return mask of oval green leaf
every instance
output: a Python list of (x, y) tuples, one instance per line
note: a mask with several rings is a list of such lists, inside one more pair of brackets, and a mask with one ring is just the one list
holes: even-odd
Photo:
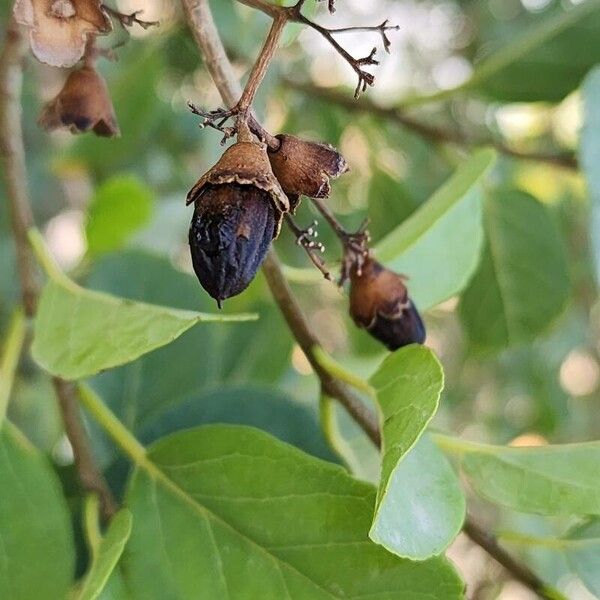
[(464, 521), (466, 510), (465, 498), (455, 473), (444, 455), (425, 434), (419, 440), (415, 446), (394, 469), (389, 479), (386, 494), (378, 506), (369, 535), (373, 541), (385, 547), (391, 552), (415, 560), (422, 560), (441, 554), (458, 535)]
[(371, 539), (397, 555), (415, 560), (422, 560), (442, 553), (460, 531), (465, 516), (465, 501), (455, 474), (445, 458), (427, 438), (417, 445), (425, 429), (437, 410), (444, 383), (443, 369), (431, 350), (422, 346), (414, 345), (403, 348), (387, 357), (370, 381), (376, 392), (382, 433), (382, 457), (381, 474), (374, 518), (369, 535)]
[(260, 431), (244, 427), (217, 425), (197, 428), (165, 438), (149, 450), (147, 463), (142, 461), (129, 487), (127, 502), (134, 516), (134, 526), (125, 554), (127, 586), (135, 596), (148, 600), (168, 598), (186, 600), (193, 597), (242, 599), (251, 598), (305, 598), (309, 600), (373, 596), (409, 600), (435, 599), (448, 600), (463, 598), (463, 585), (446, 559), (436, 558), (420, 564), (396, 557), (368, 540), (368, 530), (376, 492), (371, 485), (354, 480), (340, 467), (312, 458)]
[(598, 475), (598, 465), (600, 461), (600, 442), (522, 448), (506, 447), (466, 443), (461, 444), (461, 466), (471, 485), (479, 494), (490, 501), (518, 511), (546, 515), (600, 515), (600, 479)]
[(45, 369), (53, 374), (72, 380), (79, 379), (93, 375), (103, 370), (130, 362), (142, 355), (171, 342), (196, 324), (202, 322), (242, 321), (254, 319), (253, 315), (233, 315), (225, 316), (187, 311), (137, 302), (82, 288), (66, 279), (49, 281), (42, 293), (35, 322), (32, 352), (35, 360)]
[(548, 328), (563, 311), (570, 295), (570, 285), (565, 247), (560, 233), (547, 208), (530, 195), (516, 190), (499, 190), (489, 197), (485, 206), (485, 224), (487, 236), (487, 245), (478, 271), (461, 298), (459, 313), (471, 341), (482, 350), (493, 350), (516, 344), (530, 341)]
[(455, 172), (453, 176), (419, 209), (398, 227), (385, 237), (375, 248), (376, 256), (390, 268), (408, 276), (410, 293), (419, 308), (425, 310), (460, 292), (467, 284), (477, 267), (483, 241), (481, 217), (482, 192), (480, 182), (495, 160), (496, 153), (488, 148), (477, 152)]

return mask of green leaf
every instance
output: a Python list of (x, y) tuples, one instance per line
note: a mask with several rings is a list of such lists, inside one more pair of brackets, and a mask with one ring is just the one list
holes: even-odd
[(0, 432), (0, 480), (2, 490), (0, 494), (0, 598), (14, 600), (66, 599), (72, 581), (75, 558), (69, 513), (59, 483), (47, 462), (12, 426), (6, 424)]
[(598, 466), (600, 459), (600, 442), (534, 447), (507, 447), (477, 444), (469, 442), (457, 442), (461, 457), (461, 468), (472, 486), (478, 493), (492, 502), (523, 512), (546, 515), (600, 515), (600, 479), (598, 475)]
[(97, 548), (93, 549), (91, 567), (84, 580), (82, 586), (76, 595), (74, 600), (94, 600), (99, 597), (105, 588), (122, 554), (131, 532), (132, 524), (132, 517), (130, 511), (126, 509), (122, 509), (112, 518), (108, 529), (105, 535), (101, 540)]
[(376, 391), (381, 416), (382, 432), (382, 467), (374, 520), (369, 534), (372, 540), (401, 556), (417, 560), (422, 560), (441, 553), (457, 535), (464, 519), (465, 501), (454, 473), (444, 457), (427, 438), (415, 447), (437, 409), (444, 382), (442, 367), (432, 351), (422, 346), (412, 345), (390, 354), (370, 380)]
[(600, 1), (588, 0), (575, 7), (566, 8), (560, 4), (549, 9), (535, 19), (535, 26), (524, 29), (515, 37), (515, 26), (510, 29), (512, 38), (508, 44), (506, 39), (499, 40), (500, 49), (477, 66), (471, 80), (462, 86), (466, 89), (476, 88), (489, 97), (508, 102), (560, 101), (578, 87), (585, 75), (600, 59), (600, 47), (596, 42), (600, 33)]
[(141, 463), (129, 489), (126, 501), (134, 516), (133, 532), (126, 549), (128, 587), (136, 597), (181, 600), (200, 596), (210, 598), (357, 598), (365, 595), (406, 600), (438, 599), (449, 600), (463, 598), (463, 586), (449, 563), (440, 557), (420, 564), (398, 558), (368, 541), (368, 528), (375, 495), (371, 485), (351, 479), (342, 468), (311, 457), (254, 429), (222, 425), (201, 427), (165, 438), (149, 450), (146, 463)]
[[(555, 3), (544, 12), (500, 28), (505, 33), (495, 42), (485, 41), (482, 49), (486, 50), (495, 45), (497, 50), (477, 64), (475, 70), (470, 79), (456, 87), (421, 96), (408, 97), (401, 104), (403, 108), (449, 99), (460, 93), (476, 90), (489, 97), (508, 102), (560, 101), (579, 86), (585, 75), (600, 59), (600, 51), (596, 43), (600, 30), (600, 0), (586, 0), (568, 8), (561, 3)], [(522, 27), (522, 22), (531, 23), (530, 27)]]
[(478, 264), (483, 238), (481, 219), (481, 204), (482, 198), (481, 181), (495, 160), (495, 151), (487, 149), (477, 152), (464, 164), (455, 173), (429, 200), (374, 248), (378, 258), (393, 270), (404, 273), (410, 278), (409, 287), (412, 298), (421, 310), (425, 310), (460, 292), (467, 284)]
[(111, 178), (105, 182), (96, 190), (89, 207), (86, 228), (86, 234), (88, 245), (88, 252), (92, 255), (97, 255), (121, 248), (130, 236), (148, 222), (151, 216), (154, 202), (151, 190), (137, 178), (131, 175), (119, 175)]
[(592, 71), (586, 79), (583, 87), (584, 115), (579, 154), (582, 168), (586, 178), (588, 190), (591, 202), (591, 216), (592, 242), (595, 254), (596, 271), (600, 273), (600, 171), (597, 167), (600, 163), (600, 66)]
[(150, 351), (170, 343), (197, 323), (206, 322), (243, 321), (253, 319), (252, 315), (233, 315), (225, 316), (187, 311), (141, 303), (82, 288), (64, 277), (50, 280), (44, 289), (39, 304), (35, 323), (32, 353), (38, 364), (53, 374), (72, 380), (87, 377), (103, 370), (127, 363)]
[(600, 598), (600, 519), (593, 518), (571, 529), (566, 536), (559, 541), (566, 559), (570, 566), (592, 593)]
[[(283, 321), (273, 302), (242, 303), (242, 308), (256, 311), (260, 317), (257, 322), (232, 323), (192, 328), (172, 343), (147, 354), (122, 367), (100, 374), (91, 381), (94, 388), (131, 431), (147, 442), (172, 431), (166, 424), (182, 427), (202, 423), (204, 417), (210, 417), (214, 397), (220, 392), (237, 396), (239, 402), (256, 407), (264, 395), (265, 384), (274, 384), (290, 366), (291, 336), (284, 334), (273, 336), (273, 331), (282, 331)], [(202, 292), (195, 277), (174, 269), (169, 260), (138, 251), (127, 251), (102, 257), (94, 266), (86, 282), (86, 287), (140, 301), (186, 309), (206, 310), (214, 305), (212, 299)], [(274, 423), (282, 424), (286, 405), (292, 403), (289, 397), (274, 396), (270, 391), (267, 400), (268, 405), (282, 404), (272, 415)], [(230, 408), (231, 415), (247, 413), (242, 409), (235, 411), (233, 399), (222, 404)], [(225, 384), (229, 388), (243, 386), (247, 393), (221, 390)], [(232, 301), (236, 304), (245, 300), (245, 296)], [(224, 311), (235, 311), (235, 306), (226, 307)], [(198, 348), (211, 349), (200, 354)], [(112, 454), (112, 444), (105, 449)]]
[(379, 503), (369, 535), (373, 541), (386, 547), (389, 551), (413, 560), (422, 560), (441, 554), (458, 535), (462, 527), (466, 512), (465, 498), (456, 475), (447, 459), (425, 433), (394, 469), (387, 484), (386, 494)]
[(247, 425), (258, 428), (314, 456), (331, 461), (337, 460), (325, 440), (315, 416), (309, 407), (296, 401), (289, 395), (271, 387), (246, 385), (242, 386), (224, 386), (213, 389), (208, 389), (190, 396), (184, 401), (148, 424), (139, 433), (140, 440), (146, 444), (155, 441), (168, 433), (199, 425), (214, 423)]
[(530, 195), (516, 190), (502, 190), (494, 193), (485, 204), (485, 221), (487, 236), (487, 244), (479, 270), (461, 299), (459, 310), (463, 323), (472, 342), (482, 350), (492, 350), (511, 345), (530, 341), (547, 329), (563, 311), (570, 295), (570, 286), (565, 247), (558, 229), (547, 209)]

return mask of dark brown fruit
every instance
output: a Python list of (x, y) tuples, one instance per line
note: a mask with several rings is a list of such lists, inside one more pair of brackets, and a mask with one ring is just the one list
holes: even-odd
[(289, 212), (289, 201), (272, 172), (264, 144), (258, 143), (243, 123), (238, 134), (238, 142), (226, 150), (216, 165), (202, 176), (187, 196), (187, 203), (195, 205), (189, 236), (193, 265), (202, 286), (221, 304), (222, 300), (238, 294), (246, 288), (255, 275), (265, 256), (271, 241), (278, 235), (284, 213)]
[(253, 279), (264, 258), (275, 233), (277, 220), (274, 205), (268, 193), (253, 186), (233, 184), (224, 184), (209, 187), (205, 190), (200, 201), (196, 205), (189, 232), (189, 240), (194, 270), (203, 288), (221, 305), (222, 300), (241, 293)]
[(424, 324), (418, 311), (408, 294), (403, 277), (387, 269), (370, 257), (365, 261), (359, 273), (355, 268), (351, 273), (350, 304), (350, 313), (357, 326), (365, 329), (392, 351), (413, 343), (423, 344), (426, 336)]

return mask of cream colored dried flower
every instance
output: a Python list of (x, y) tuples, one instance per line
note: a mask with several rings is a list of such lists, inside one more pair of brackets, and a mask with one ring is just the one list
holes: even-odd
[(84, 55), (88, 36), (106, 34), (112, 30), (112, 23), (102, 8), (100, 0), (17, 0), (14, 7), (14, 15), (18, 23), (29, 28), (30, 43), (33, 54), (42, 62), (57, 67), (70, 67), (77, 63)]

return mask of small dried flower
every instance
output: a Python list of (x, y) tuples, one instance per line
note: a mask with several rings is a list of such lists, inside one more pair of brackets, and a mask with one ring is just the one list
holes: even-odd
[(350, 302), (350, 313), (357, 326), (364, 328), (374, 337), (380, 341), (389, 349), (393, 351), (401, 347), (414, 343), (422, 344), (425, 340), (426, 334), (424, 325), (419, 313), (409, 296), (403, 277), (387, 269), (369, 256), (359, 270), (355, 268), (351, 273)]
[(45, 106), (38, 121), (41, 127), (47, 130), (52, 130), (66, 127), (73, 133), (83, 133), (92, 130), (99, 136), (110, 137), (121, 135), (119, 129), (111, 99), (105, 81), (97, 71), (91, 66), (85, 66), (70, 73), (62, 89), (56, 97)]
[(329, 181), (330, 177), (337, 177), (349, 170), (344, 158), (331, 145), (304, 140), (295, 136), (283, 134), (277, 136), (281, 144), (277, 150), (269, 151), (269, 157), (273, 171), (284, 191), (288, 196), (293, 207), (297, 205), (300, 195), (316, 198), (325, 198), (329, 196), (331, 189)]
[(264, 145), (254, 141), (249, 131), (244, 128), (238, 136), (238, 142), (226, 150), (217, 164), (201, 178), (188, 195), (187, 204), (194, 203), (195, 208), (189, 233), (189, 240), (194, 270), (202, 286), (221, 305), (222, 300), (238, 294), (248, 286), (263, 261), (271, 241), (278, 235), (284, 213), (289, 212), (289, 202), (272, 172)]
[(30, 29), (30, 43), (33, 54), (42, 62), (58, 67), (72, 67), (84, 56), (88, 36), (106, 34), (112, 30), (112, 23), (102, 8), (101, 0), (16, 0), (14, 11), (16, 21)]

